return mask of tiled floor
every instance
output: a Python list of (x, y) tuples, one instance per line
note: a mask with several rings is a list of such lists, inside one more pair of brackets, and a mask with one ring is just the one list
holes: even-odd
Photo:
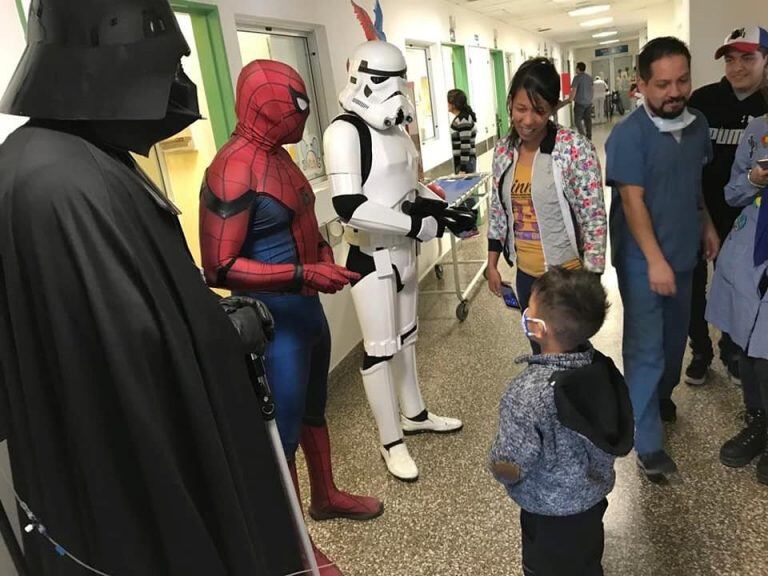
[[(314, 538), (348, 576), (511, 576), (520, 574), (518, 509), (483, 468), (487, 449), (494, 433), (498, 400), (508, 379), (520, 369), (512, 359), (528, 349), (515, 312), (510, 311), (482, 285), (474, 296), (467, 321), (459, 324), (454, 315), (456, 300), (450, 296), (422, 296), (420, 303), (420, 335), (418, 357), (422, 389), (430, 410), (464, 419), (465, 427), (461, 433), (445, 437), (422, 435), (406, 440), (421, 471), (419, 482), (412, 484), (401, 483), (388, 475), (379, 455), (374, 424), (362, 390), (358, 353), (347, 358), (332, 375), (328, 412), (334, 446), (337, 483), (344, 488), (373, 494), (385, 500), (385, 515), (366, 524), (348, 521), (308, 522)], [(680, 466), (682, 482), (670, 486), (651, 485), (638, 474), (633, 454), (617, 463), (617, 482), (606, 517), (605, 573), (609, 576), (768, 576), (768, 487), (756, 484), (753, 465), (741, 470), (726, 469), (717, 460), (719, 445), (737, 429), (741, 400), (740, 389), (726, 378), (721, 365), (715, 365), (708, 385), (697, 390), (681, 384), (673, 396), (678, 405), (678, 422), (667, 428), (670, 451)], [(621, 305), (611, 269), (603, 277), (613, 303), (608, 320), (593, 343), (621, 364)], [(466, 241), (462, 250), (480, 256), (485, 252), (483, 239)], [(600, 151), (608, 130), (597, 128), (594, 137)], [(451, 269), (446, 267), (445, 286), (452, 286)]]

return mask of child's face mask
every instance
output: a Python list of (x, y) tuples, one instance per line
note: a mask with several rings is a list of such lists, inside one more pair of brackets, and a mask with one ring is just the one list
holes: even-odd
[(541, 327), (541, 331), (538, 336), (540, 337), (547, 333), (547, 327), (544, 320), (528, 316), (528, 307), (523, 312), (521, 318), (521, 324), (525, 335), (530, 339), (534, 339), (538, 335), (530, 330), (530, 324), (538, 325)]

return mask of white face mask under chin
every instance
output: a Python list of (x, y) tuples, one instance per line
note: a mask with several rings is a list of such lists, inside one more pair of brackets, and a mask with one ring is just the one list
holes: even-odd
[(646, 111), (651, 120), (660, 132), (664, 133), (681, 131), (693, 123), (697, 117), (689, 111), (686, 107), (678, 117), (671, 119), (662, 118), (654, 115), (648, 108), (646, 104)]

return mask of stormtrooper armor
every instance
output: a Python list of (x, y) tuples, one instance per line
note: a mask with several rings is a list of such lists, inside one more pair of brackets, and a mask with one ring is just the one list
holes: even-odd
[(324, 134), (325, 159), (335, 210), (347, 225), (346, 234), (350, 249), (346, 267), (362, 275), (351, 290), (364, 339), (365, 357), (362, 372), (364, 387), (379, 430), (381, 453), (391, 474), (403, 480), (417, 480), (418, 470), (403, 441), (403, 433), (458, 431), (463, 426), (459, 420), (434, 415), (427, 411), (419, 389), (415, 357), (418, 289), (417, 243), (430, 241), (438, 235), (438, 222), (432, 217), (409, 216), (402, 211), (402, 202), (421, 196), (438, 199), (436, 195), (418, 183), (418, 152), (404, 127), (414, 116), (413, 106), (405, 94), (406, 62), (400, 50), (394, 45), (381, 41), (369, 41), (358, 47), (350, 60), (348, 82), (340, 95), (340, 104), (346, 113), (336, 118)]

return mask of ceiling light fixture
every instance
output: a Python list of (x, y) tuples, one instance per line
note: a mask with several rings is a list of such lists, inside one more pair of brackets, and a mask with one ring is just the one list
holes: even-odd
[(585, 28), (602, 26), (610, 24), (614, 21), (613, 17), (602, 17), (604, 18), (599, 18), (586, 21), (580, 22), (580, 26)]
[(568, 15), (572, 17), (590, 16), (596, 14), (602, 13), (610, 10), (610, 5), (606, 4), (588, 6), (576, 9), (568, 12)]
[(617, 35), (619, 31), (607, 31), (598, 33), (592, 35), (593, 38), (603, 38)]
[(615, 43), (619, 42), (619, 39), (613, 39), (611, 40), (599, 42), (600, 45), (606, 45)]

